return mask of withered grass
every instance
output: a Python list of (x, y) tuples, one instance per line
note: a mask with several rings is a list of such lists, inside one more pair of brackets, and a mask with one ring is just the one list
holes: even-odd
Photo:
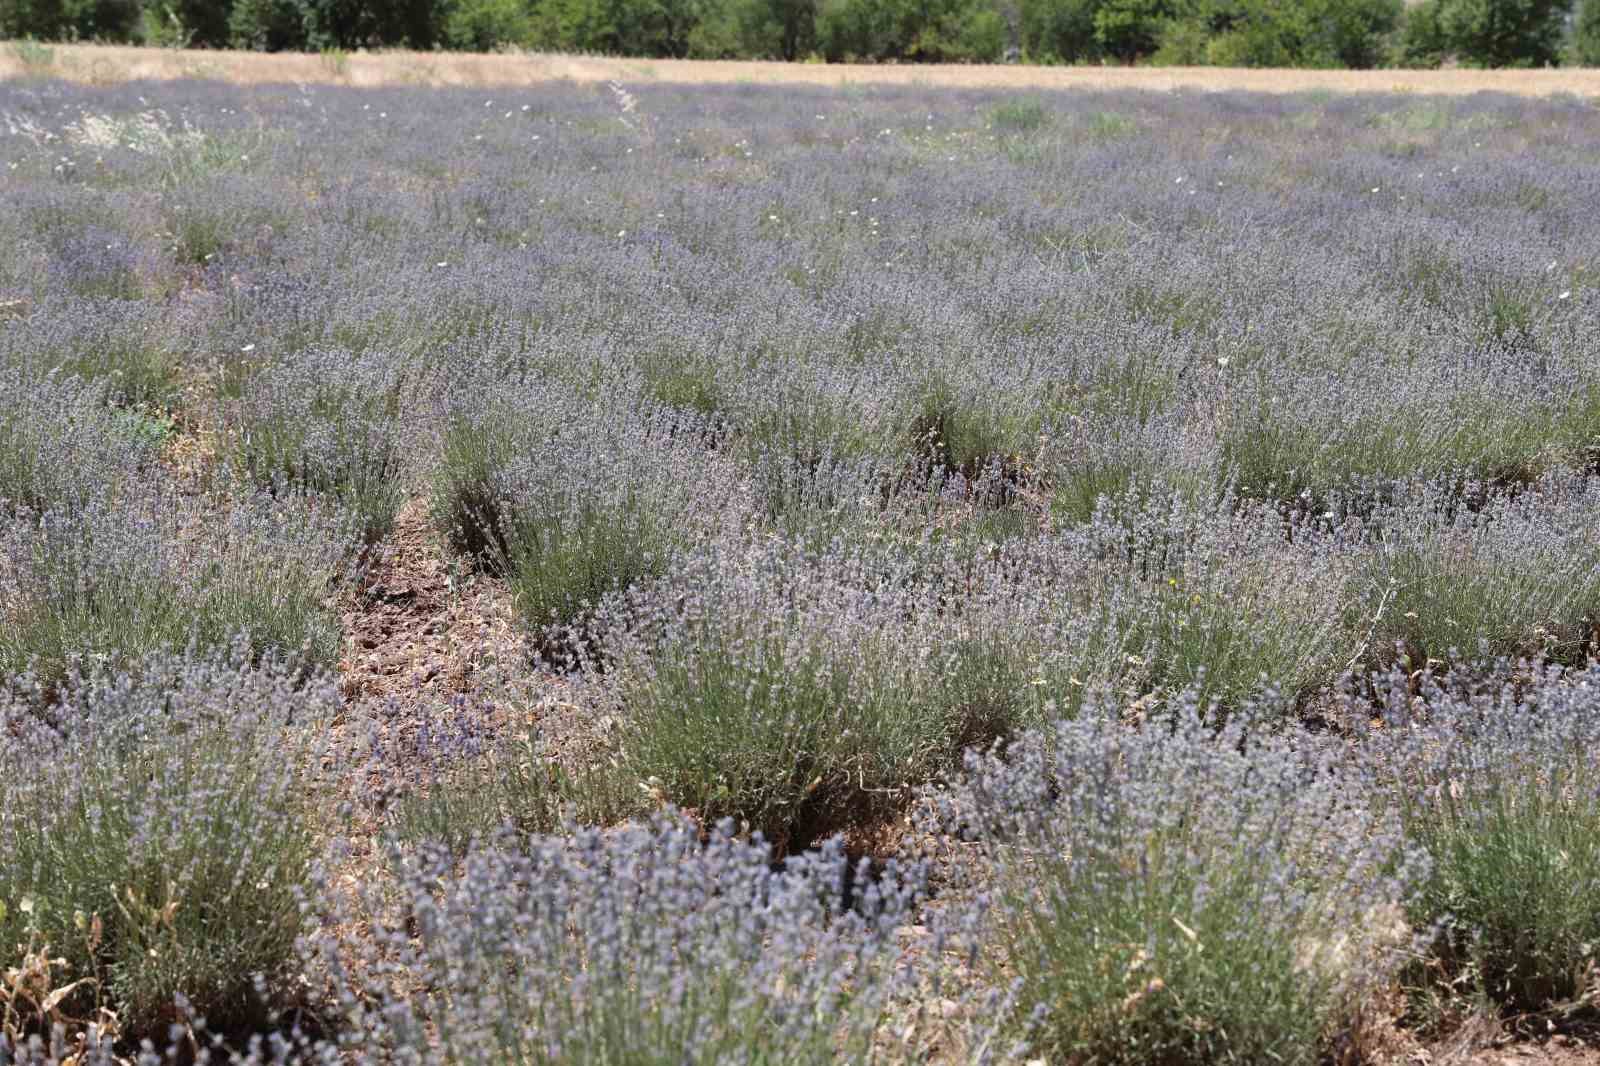
[(216, 79), (237, 84), (330, 83), (372, 87), (400, 85), (510, 87), (560, 80), (579, 82), (739, 83), (837, 86), (878, 84), (1027, 90), (1054, 89), (1117, 89), (1284, 92), (1468, 94), (1485, 91), (1538, 97), (1561, 93), (1600, 98), (1600, 69), (1484, 70), (1306, 70), (1167, 67), (968, 65), (863, 65), (728, 61), (630, 59), (539, 53), (468, 54), (390, 50), (353, 52), (334, 61), (318, 54), (175, 50), (127, 46), (52, 44), (53, 59), (45, 68), (27, 66), (16, 50), (0, 47), (0, 79), (46, 74), (84, 82), (112, 84), (131, 80)]

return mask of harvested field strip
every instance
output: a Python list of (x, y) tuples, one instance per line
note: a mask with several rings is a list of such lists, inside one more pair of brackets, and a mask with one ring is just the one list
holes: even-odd
[[(49, 73), (72, 80), (106, 85), (135, 80), (203, 79), (245, 84), (322, 83), (369, 87), (397, 86), (516, 87), (553, 81), (676, 84), (804, 85), (834, 88), (871, 85), (1008, 90), (1096, 90), (1390, 93), (1457, 95), (1487, 92), (1529, 96), (1568, 94), (1584, 97), (1600, 96), (1600, 71), (1584, 69), (1540, 70), (1291, 70), (1196, 67), (1034, 66), (966, 64), (808, 64), (744, 61), (630, 59), (552, 54), (486, 55), (389, 51), (351, 53), (336, 66), (315, 55), (187, 51), (127, 46), (64, 44), (50, 46), (58, 55)], [(31, 73), (18, 57), (0, 49), (0, 77), (17, 77)]]

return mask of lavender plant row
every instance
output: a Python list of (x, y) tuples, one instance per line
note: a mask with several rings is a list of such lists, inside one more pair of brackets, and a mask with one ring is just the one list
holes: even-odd
[[(0, 1024), (0, 1060), (82, 1061), (199, 1036), (198, 1016), (257, 1059), (786, 1062), (1057, 1057), (1240, 1061), (1339, 1057), (1369, 1035), (1370, 1005), (1425, 971), (1532, 1012), (1591, 1000), (1592, 966), (1590, 663), (1600, 629), (1600, 279), (1594, 108), (1584, 100), (1094, 92), (1018, 97), (956, 90), (659, 85), (426, 90), (283, 86), (0, 84), (0, 680), (8, 693), (0, 739), (0, 975)], [(448, 574), (505, 589), (537, 662), (598, 739), (581, 753), (483, 692), (451, 709), (419, 697), (430, 743), (395, 735), (358, 754), (351, 738), (388, 711), (339, 704), (322, 673), (339, 659), (339, 618), (410, 503), (423, 503)], [(979, 888), (930, 902), (919, 869), (884, 878), (844, 860), (835, 831), (898, 823), (917, 806), (944, 812), (923, 831), (971, 835)], [(313, 723), (335, 722), (342, 748), (311, 761)], [(361, 861), (380, 871), (370, 893), (347, 891)], [(344, 775), (342, 800), (325, 794), (313, 767)], [(1300, 722), (1355, 723), (1337, 744)], [(1461, 1005), (1429, 985), (1438, 1018)]]

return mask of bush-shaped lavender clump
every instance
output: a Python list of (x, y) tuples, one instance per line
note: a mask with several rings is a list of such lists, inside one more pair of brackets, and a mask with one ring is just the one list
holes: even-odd
[(747, 465), (756, 497), (766, 518), (792, 530), (841, 504), (851, 506), (894, 485), (909, 458), (899, 450), (900, 429), (887, 382), (875, 376), (844, 372), (824, 365), (801, 362), (773, 366), (764, 376), (735, 377), (730, 387), (736, 388), (729, 417), (735, 433), (731, 451)]
[(105, 384), (105, 398), (114, 403), (149, 410), (165, 409), (177, 399), (182, 369), (181, 354), (167, 313), (160, 307), (141, 301), (62, 297), (48, 301), (26, 318), (0, 332), (0, 362), (41, 375), (53, 371)]
[(820, 553), (780, 542), (749, 547), (721, 543), (685, 559), (677, 572), (608, 608), (594, 630), (604, 663), (590, 666), (591, 697), (620, 721), (627, 768), (670, 800), (710, 817), (735, 816), (784, 846), (798, 846), (850, 820), (881, 815), (905, 803), (911, 789), (953, 764), (964, 747), (1007, 734), (1035, 713), (1042, 689), (1033, 683), (1048, 666), (1038, 633), (1012, 628), (1038, 621), (996, 592), (996, 603), (957, 603), (956, 585), (917, 572), (934, 568), (897, 550), (848, 549), (837, 543)]
[(238, 467), (263, 487), (288, 486), (334, 495), (358, 520), (363, 535), (370, 543), (388, 533), (404, 494), (400, 399), (408, 376), (404, 362), (386, 354), (315, 347), (303, 351), (247, 380), (232, 420), (231, 453)]
[[(1108, 643), (1127, 653), (1110, 679), (1145, 706), (1180, 699), (1191, 688), (1202, 706), (1232, 710), (1271, 686), (1295, 696), (1307, 695), (1338, 676), (1351, 651), (1343, 598), (1353, 566), (1351, 551), (1317, 518), (1278, 512), (1226, 494), (1198, 500), (1176, 491), (1166, 498), (1135, 489), (1116, 497), (1102, 497), (1091, 520), (1038, 541), (1038, 547), (1013, 549), (1020, 562), (1044, 576), (1053, 571), (1079, 572), (1078, 585), (1098, 576), (1099, 584), (1067, 606), (1073, 615), (1103, 614), (1119, 601), (1123, 608), (1100, 624)], [(1071, 712), (1075, 703), (1058, 690), (1050, 695), (1062, 712)]]
[(665, 570), (673, 553), (739, 510), (741, 492), (728, 465), (695, 445), (696, 433), (685, 430), (685, 414), (664, 409), (638, 410), (610, 399), (591, 401), (556, 387), (538, 387), (454, 413), (447, 427), (432, 503), (436, 522), (459, 548), (506, 575), (519, 613), (534, 627), (572, 622), (604, 595)]
[(1401, 908), (1410, 871), (1398, 827), (1361, 803), (1361, 783), (1330, 748), (1308, 737), (1261, 738), (1233, 725), (1216, 735), (1202, 725), (1193, 703), (1168, 726), (1135, 729), (1093, 712), (1043, 733), (1029, 733), (1004, 754), (969, 756), (965, 781), (943, 797), (942, 813), (978, 838), (996, 877), (997, 966), (1020, 979), (1018, 1027), (1031, 1027), (1033, 1048), (1053, 1059), (1136, 1063), (1228, 1061), (1317, 1062), (1329, 1038), (1347, 1034), (1362, 997), (1394, 974), (1407, 934)]
[(156, 656), (138, 663), (137, 676), (107, 672), (72, 676), (45, 717), (38, 714), (36, 694), (23, 690), (0, 697), (0, 878), (0, 967), (15, 966), (19, 951), (46, 945), (51, 956), (66, 960), (65, 980), (89, 979), (73, 996), (114, 1009), (126, 1034), (164, 1038), (179, 993), (216, 1027), (249, 1023), (274, 1004), (303, 929), (302, 904), (314, 855), (305, 770), (316, 765), (306, 740), (338, 704), (330, 684), (303, 684), (281, 664), (249, 668), (245, 648), (214, 659)]
[(1447, 661), (1457, 656), (1536, 656), (1571, 665), (1582, 663), (1593, 645), (1593, 628), (1600, 615), (1600, 548), (1591, 532), (1600, 509), (1600, 480), (1550, 476), (1535, 484), (1535, 490), (1514, 496), (1492, 495), (1477, 513), (1461, 507), (1449, 483), (1425, 486), (1404, 502), (1374, 515), (1374, 543), (1366, 562), (1357, 573), (1360, 611), (1370, 619), (1372, 659), (1383, 665), (1398, 660), (1417, 670), (1430, 660)]
[(49, 508), (80, 509), (95, 496), (129, 481), (152, 452), (149, 443), (115, 413), (104, 409), (104, 388), (53, 375), (40, 378), (0, 368), (0, 512), (22, 507), (38, 511)]
[(894, 926), (905, 920), (919, 879), (893, 870), (870, 882), (855, 873), (837, 842), (776, 870), (763, 842), (739, 840), (728, 823), (706, 830), (678, 816), (664, 815), (646, 825), (535, 839), (526, 854), (488, 845), (473, 850), (459, 867), (450, 856), (405, 858), (400, 871), (400, 898), (411, 934), (398, 931), (375, 946), (381, 957), (352, 974), (352, 1001), (376, 1004), (352, 1019), (357, 1047), (375, 1058), (464, 1064), (489, 1061), (677, 1063), (698, 1062), (827, 1063), (873, 1059), (896, 1040), (885, 1020), (892, 994), (904, 984), (895, 971)]
[(1415, 905), (1419, 923), (1441, 923), (1438, 943), (1446, 984), (1479, 990), (1515, 1010), (1535, 1012), (1572, 1005), (1595, 993), (1600, 930), (1600, 770), (1600, 670), (1592, 666), (1578, 675), (1530, 671), (1516, 684), (1505, 681), (1507, 671), (1424, 680), (1420, 701), (1406, 675), (1397, 675), (1385, 686), (1394, 726), (1375, 733), (1370, 742), (1408, 836), (1432, 856), (1432, 873)]
[(303, 499), (244, 497), (213, 509), (206, 501), (159, 489), (143, 489), (114, 500), (97, 499), (77, 512), (54, 510), (13, 524), (0, 539), (0, 671), (8, 674), (30, 669), (47, 679), (61, 679), (75, 660), (123, 664), (160, 649), (225, 647), (242, 632), (254, 650), (329, 663), (338, 649), (339, 631), (326, 602), (350, 547), (347, 530), (304, 506)]

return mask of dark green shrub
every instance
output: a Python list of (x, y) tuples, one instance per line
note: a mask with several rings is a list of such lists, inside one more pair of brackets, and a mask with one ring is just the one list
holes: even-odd
[(1254, 67), (1272, 66), (1370, 68), (1382, 61), (1388, 38), (1400, 21), (1402, 4), (1397, 0), (1204, 0), (1163, 25), (1156, 61), (1168, 63), (1199, 62), (1214, 65)]
[(533, 25), (529, 5), (522, 0), (458, 0), (448, 10), (443, 23), (443, 41), (449, 48), (486, 52), (502, 46), (527, 44), (533, 36)]
[(303, 49), (306, 45), (306, 32), (300, 5), (293, 0), (234, 0), (228, 15), (228, 41), (232, 47), (268, 51)]
[(1025, 0), (1019, 7), (1020, 34), (1022, 47), (1029, 58), (1035, 61), (1068, 63), (1094, 59), (1101, 53), (1101, 46), (1095, 31), (1095, 15), (1100, 0)]
[(1399, 66), (1430, 68), (1438, 67), (1451, 52), (1451, 45), (1441, 20), (1443, 0), (1423, 0), (1405, 10), (1396, 51), (1396, 61)]
[(1002, 16), (983, 0), (933, 0), (925, 3), (908, 0), (820, 0), (815, 12), (816, 46), (830, 61), (900, 59), (935, 62), (995, 61), (1004, 49), (1008, 29)]
[(1162, 34), (1170, 23), (1181, 19), (1191, 10), (1187, 0), (1102, 0), (1094, 14), (1095, 36), (1104, 53), (1124, 61), (1133, 61), (1152, 55), (1159, 45)]
[(815, 48), (815, 0), (728, 0), (706, 11), (690, 37), (690, 55), (695, 58), (731, 58), (800, 60)]

